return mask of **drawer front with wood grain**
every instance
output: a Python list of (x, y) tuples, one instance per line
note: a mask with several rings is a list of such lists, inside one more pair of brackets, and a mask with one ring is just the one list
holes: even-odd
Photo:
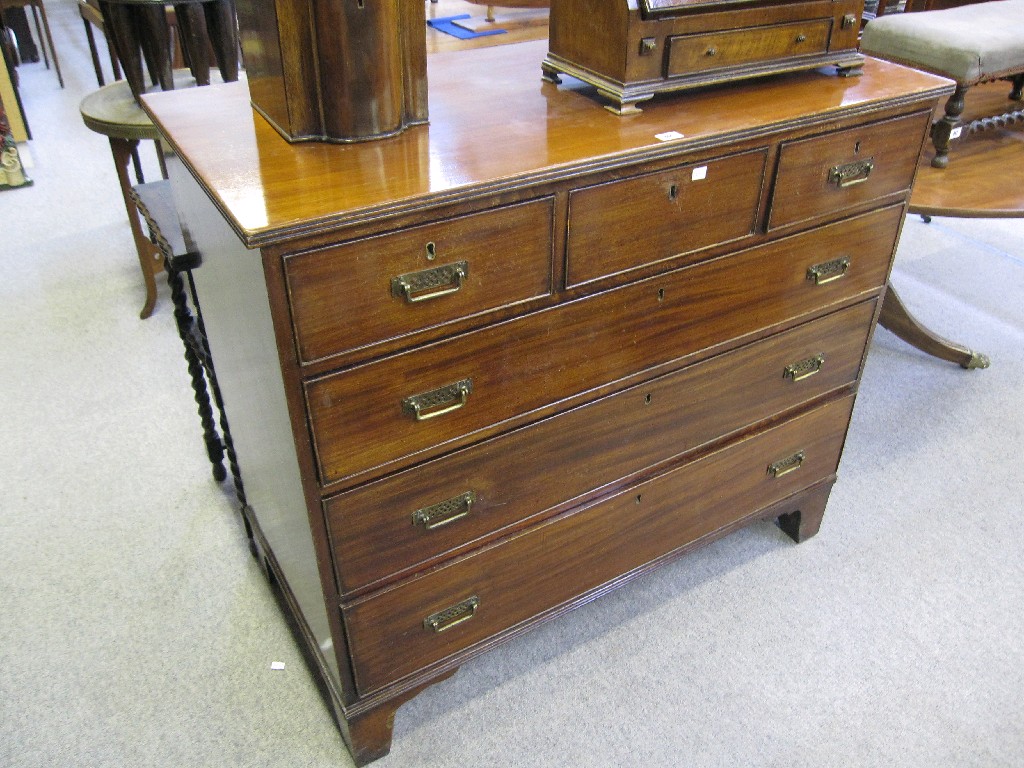
[(768, 62), (786, 58), (825, 53), (828, 49), (833, 19), (827, 18), (761, 27), (691, 35), (674, 36), (670, 38), (666, 73), (667, 77), (680, 76), (730, 66), (738, 66)]
[(886, 280), (903, 208), (895, 206), (596, 295), (307, 382), (305, 388), (311, 431), (322, 483), (329, 484), (368, 470), (384, 473), (467, 443), (474, 433), (700, 351), (880, 289)]
[(917, 153), (907, 151), (908, 146), (918, 147), (922, 141), (926, 125), (930, 123), (930, 112), (920, 112), (905, 116), (867, 124), (819, 136), (782, 143), (769, 218), (769, 228), (776, 228), (836, 213), (902, 192), (909, 193), (917, 167)]
[(571, 601), (647, 563), (728, 526), (756, 510), (763, 509), (835, 473), (854, 399), (847, 396), (579, 511), (544, 522), (502, 542), (343, 608), (358, 689), (365, 694), (536, 616)]
[[(324, 505), (342, 593), (347, 593), (413, 568), (530, 517), (610, 486), (647, 468), (856, 381), (877, 301), (868, 301), (561, 414), (331, 498)], [(558, 482), (536, 482), (554, 467), (558, 468)]]
[(548, 198), (450, 219), (285, 257), (284, 266), (299, 361), (309, 362), (370, 345), (549, 294), (551, 290), (552, 224), (552, 199)]
[(567, 284), (572, 286), (665, 260), (717, 244), (743, 240), (753, 235), (763, 180), (767, 150), (754, 151), (690, 164), (664, 171), (579, 189), (570, 192), (567, 270)]

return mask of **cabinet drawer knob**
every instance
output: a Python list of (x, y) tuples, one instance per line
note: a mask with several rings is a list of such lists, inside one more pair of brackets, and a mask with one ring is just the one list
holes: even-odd
[(401, 275), (391, 279), (391, 293), (397, 298), (403, 298), (409, 303), (416, 303), (438, 298), (458, 292), (468, 276), (468, 262), (460, 261), (452, 264), (442, 265), (422, 271)]
[(783, 476), (800, 468), (805, 458), (805, 454), (802, 450), (791, 456), (773, 463), (768, 466), (768, 474), (775, 479)]
[(799, 44), (805, 42), (807, 38), (805, 34), (801, 33), (796, 35), (795, 39), (795, 43)]
[(423, 622), (425, 629), (438, 633), (445, 631), (473, 618), (481, 602), (477, 596), (473, 596), (455, 605), (426, 617)]
[(422, 525), (426, 531), (434, 530), (454, 522), (470, 514), (472, 506), (476, 499), (476, 494), (471, 490), (458, 496), (418, 510), (412, 514), (413, 525)]
[(848, 163), (834, 166), (830, 169), (827, 180), (841, 189), (865, 182), (873, 171), (874, 165), (873, 157), (868, 159), (855, 161)]
[(851, 262), (850, 257), (842, 257), (814, 265), (808, 268), (806, 278), (810, 281), (817, 285), (825, 284), (839, 279), (845, 276), (850, 266)]
[(805, 379), (819, 372), (824, 364), (825, 358), (823, 354), (818, 355), (787, 365), (784, 370), (784, 378), (788, 378), (795, 382)]
[(472, 391), (472, 379), (465, 379), (425, 393), (403, 398), (402, 405), (403, 412), (410, 414), (418, 421), (423, 421), (431, 419), (464, 407), (467, 403), (469, 395)]
[(705, 55), (708, 57), (713, 57), (717, 55), (717, 49), (714, 47), (710, 47), (705, 51)]

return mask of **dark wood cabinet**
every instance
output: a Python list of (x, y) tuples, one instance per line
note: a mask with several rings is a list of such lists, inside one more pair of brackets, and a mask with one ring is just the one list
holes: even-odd
[(438, 56), (431, 61), (433, 122), (384, 141), (357, 145), (289, 145), (251, 109), (244, 83), (149, 96), (145, 104), (181, 159), (169, 169), (187, 240), (203, 261), (194, 274), (249, 502), (244, 514), (257, 552), (277, 580), (354, 757), (360, 764), (388, 752), (394, 708), (472, 656), (625, 583), (651, 567), (757, 519), (774, 518), (797, 541), (816, 533), (837, 470), (866, 350), (876, 320), (930, 114), (951, 84), (930, 75), (869, 59), (859, 80), (811, 72), (658, 100), (637, 117), (625, 121), (596, 106), (586, 86), (538, 85), (535, 75), (546, 45), (533, 43)]
[(842, 74), (857, 73), (863, 59), (857, 51), (863, 0), (618, 0), (596, 3), (587, 0), (551, 0), (549, 30), (550, 48), (543, 65), (544, 77), (557, 83), (563, 73), (592, 84), (614, 113), (629, 114), (639, 111), (638, 104), (658, 94), (789, 71), (835, 65)]

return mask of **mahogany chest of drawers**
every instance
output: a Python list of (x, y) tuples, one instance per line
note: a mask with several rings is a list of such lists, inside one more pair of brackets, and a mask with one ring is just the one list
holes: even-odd
[(642, 571), (759, 518), (774, 518), (797, 541), (816, 533), (836, 473), (866, 350), (879, 310), (931, 109), (950, 86), (943, 79), (873, 60), (856, 81), (811, 72), (780, 79), (765, 92), (744, 84), (659, 103), (625, 121), (596, 106), (583, 87), (538, 86), (533, 74), (545, 51), (542, 42), (438, 56), (432, 63), (432, 123), (389, 140), (360, 145), (289, 145), (250, 110), (244, 84), (153, 95), (146, 105), (180, 157), (170, 172), (186, 240), (203, 260), (194, 275), (246, 490), (245, 519), (259, 556), (281, 588), (315, 672), (322, 678), (346, 741), (360, 764), (388, 752), (395, 708), (472, 656), (628, 581)]

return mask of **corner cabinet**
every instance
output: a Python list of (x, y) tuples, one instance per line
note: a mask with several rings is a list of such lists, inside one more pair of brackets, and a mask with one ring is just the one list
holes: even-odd
[(179, 156), (170, 173), (186, 241), (202, 260), (194, 276), (246, 493), (244, 515), (256, 552), (280, 587), (312, 667), (324, 683), (346, 742), (360, 765), (388, 752), (395, 708), (472, 656), (621, 585), (648, 569), (758, 519), (773, 518), (797, 542), (817, 532), (837, 470), (867, 347), (877, 318), (931, 111), (952, 84), (923, 73), (868, 59), (861, 79), (802, 73), (652, 101), (641, 115), (622, 119), (601, 109), (584, 83), (538, 83), (544, 42), (438, 55), (431, 60), (431, 122), (391, 139), (355, 145), (289, 145), (250, 108), (245, 83), (151, 95), (146, 106)]

